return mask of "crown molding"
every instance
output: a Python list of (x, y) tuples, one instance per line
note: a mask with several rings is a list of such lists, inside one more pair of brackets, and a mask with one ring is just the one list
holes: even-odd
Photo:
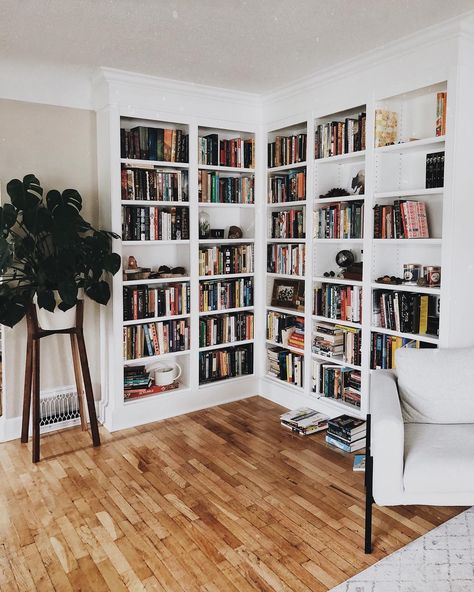
[(106, 82), (112, 89), (120, 87), (138, 87), (162, 93), (165, 92), (187, 96), (194, 96), (198, 98), (210, 99), (233, 104), (237, 103), (253, 107), (259, 107), (261, 103), (261, 97), (259, 94), (240, 91), (171, 79), (158, 77), (105, 67), (101, 67), (96, 71), (92, 81), (94, 88), (100, 87), (101, 82)]
[(454, 39), (467, 38), (474, 38), (474, 10), (460, 16), (411, 34), (405, 37), (369, 51), (365, 52), (347, 60), (323, 69), (262, 95), (263, 107), (284, 100), (290, 99), (294, 96), (313, 91), (319, 87), (357, 73), (383, 64), (393, 59), (402, 57), (417, 50)]

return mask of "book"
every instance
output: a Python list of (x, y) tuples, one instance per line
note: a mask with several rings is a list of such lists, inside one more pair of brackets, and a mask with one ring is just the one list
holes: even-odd
[(199, 249), (199, 275), (217, 275), (243, 273), (253, 273), (254, 249), (253, 244), (241, 244), (236, 246), (230, 245), (207, 247), (203, 247)]
[(167, 385), (153, 385), (148, 388), (135, 389), (131, 389), (125, 390), (124, 395), (124, 400), (128, 400), (138, 398), (140, 398), (167, 392), (179, 388), (179, 383), (176, 381), (171, 384)]
[(446, 125), (447, 103), (447, 92), (438, 92), (436, 99), (436, 136), (444, 136), (446, 133)]
[(360, 472), (365, 472), (366, 460), (366, 455), (364, 454), (357, 454), (355, 455), (354, 456), (353, 467), (353, 471)]
[(375, 109), (375, 147), (381, 147), (394, 144), (397, 142), (398, 136), (398, 116), (397, 112), (384, 109)]
[(328, 420), (328, 429), (330, 433), (338, 437), (346, 438), (349, 440), (355, 436), (360, 435), (365, 435), (366, 429), (366, 421), (359, 418), (355, 418), (346, 414), (344, 414)]
[(374, 206), (374, 238), (381, 239), (401, 238), (406, 239), (429, 238), (429, 232), (426, 205), (424, 202), (413, 200), (396, 200), (393, 204), (377, 205)]
[(329, 434), (326, 435), (326, 442), (332, 446), (349, 453), (354, 452), (361, 449), (365, 447), (365, 438), (358, 441), (351, 445), (347, 444), (336, 437)]
[(149, 206), (145, 207), (127, 206), (122, 207), (122, 239), (126, 241), (169, 240), (189, 240), (189, 209), (185, 207), (162, 208)]
[[(421, 295), (414, 292), (400, 292), (393, 290), (374, 289), (373, 294), (373, 324), (379, 327), (404, 333), (423, 334), (438, 336), (439, 330), (439, 314), (430, 315), (429, 310), (436, 311), (439, 305), (439, 297), (435, 295)], [(432, 317), (432, 323), (427, 321)]]
[(144, 167), (129, 167), (122, 164), (121, 175), (121, 186), (122, 200), (160, 201), (158, 202), (177, 201), (188, 202), (189, 198), (188, 175), (188, 171), (177, 171), (161, 169), (156, 168), (152, 169)]
[(307, 137), (307, 133), (302, 133), (288, 136), (276, 136), (274, 142), (270, 142), (268, 145), (268, 167), (270, 168), (299, 163), (306, 160)]
[(436, 153), (432, 153), (426, 154), (426, 163), (425, 184), (426, 188), (439, 188), (444, 186), (444, 168), (445, 152), (438, 152)]
[(255, 142), (254, 138), (248, 139), (243, 139), (239, 137), (230, 139), (219, 139), (218, 133), (212, 133), (205, 136), (200, 136), (198, 140), (198, 152), (199, 164), (215, 166), (224, 166), (238, 168), (255, 168)]
[(215, 316), (210, 315), (200, 318), (199, 323), (199, 347), (205, 347), (245, 340), (253, 339), (254, 333), (254, 317), (253, 313), (247, 312), (242, 313), (223, 314)]
[(182, 130), (174, 130), (170, 129), (141, 126), (137, 126), (131, 129), (127, 129), (121, 128), (120, 133), (121, 159), (135, 159), (155, 161), (181, 162), (184, 163), (188, 162), (188, 158), (189, 136)]
[(317, 125), (315, 131), (315, 158), (317, 159), (330, 157), (365, 150), (366, 146), (366, 112), (361, 112), (355, 117), (348, 117), (338, 121), (334, 121)]
[(362, 288), (359, 286), (352, 286), (322, 283), (321, 286), (315, 288), (313, 295), (314, 300), (313, 305), (314, 314), (332, 319), (360, 323), (362, 318)]
[(279, 244), (267, 244), (267, 271), (270, 273), (275, 273), (289, 275), (303, 276), (305, 273), (305, 243), (291, 244)]
[(140, 285), (123, 287), (123, 315), (124, 321), (135, 320), (164, 316), (169, 316), (189, 314), (190, 310), (190, 286), (189, 282), (183, 283), (175, 282), (177, 283), (165, 284), (154, 286)]
[(291, 352), (283, 348), (277, 347), (269, 347), (267, 350), (267, 374), (286, 383), (301, 387), (303, 386), (304, 368), (304, 356)]
[(305, 238), (305, 209), (292, 209), (286, 210), (282, 210), (271, 212), (271, 238), (285, 239), (286, 238)]
[(319, 432), (326, 429), (329, 416), (325, 415), (307, 407), (303, 407), (295, 410), (286, 412), (280, 416), (280, 421), (283, 426), (290, 429), (294, 432), (303, 435), (307, 435)]
[(244, 345), (231, 347), (199, 353), (199, 380), (200, 384), (204, 384), (213, 382), (224, 379), (253, 374), (253, 344), (248, 344)]
[(233, 308), (237, 308), (253, 306), (253, 278), (238, 278), (230, 280), (217, 280), (201, 281), (199, 284), (199, 308), (200, 312), (218, 311)]
[(306, 169), (298, 171), (290, 171), (275, 175), (270, 176), (268, 183), (268, 203), (282, 203), (302, 201), (306, 199)]
[(313, 212), (313, 232), (314, 238), (324, 239), (343, 238), (363, 238), (364, 201), (352, 201), (350, 202), (341, 202), (316, 208)]
[(241, 175), (237, 177), (227, 176), (221, 176), (218, 172), (198, 170), (198, 197), (200, 203), (217, 203), (254, 204), (254, 187), (255, 181), (254, 176), (245, 176)]

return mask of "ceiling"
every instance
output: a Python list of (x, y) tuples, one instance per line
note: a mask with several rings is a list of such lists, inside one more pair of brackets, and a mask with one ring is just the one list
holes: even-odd
[(474, 9), (474, 0), (338, 0), (0, 0), (0, 55), (4, 58), (91, 67), (105, 66), (180, 80), (261, 93), (280, 87), (290, 82), (421, 29)]

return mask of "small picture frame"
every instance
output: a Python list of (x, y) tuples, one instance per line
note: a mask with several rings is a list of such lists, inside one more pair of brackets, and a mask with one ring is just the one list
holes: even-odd
[(274, 281), (272, 294), (271, 305), (276, 307), (289, 308), (297, 310), (301, 310), (304, 309), (304, 283), (302, 280), (286, 279), (275, 279)]

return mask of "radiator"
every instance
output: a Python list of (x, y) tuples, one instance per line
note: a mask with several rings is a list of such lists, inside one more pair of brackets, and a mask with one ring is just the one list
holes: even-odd
[(75, 385), (46, 391), (41, 391), (40, 402), (40, 431), (44, 433), (78, 425), (80, 425), (79, 400)]

